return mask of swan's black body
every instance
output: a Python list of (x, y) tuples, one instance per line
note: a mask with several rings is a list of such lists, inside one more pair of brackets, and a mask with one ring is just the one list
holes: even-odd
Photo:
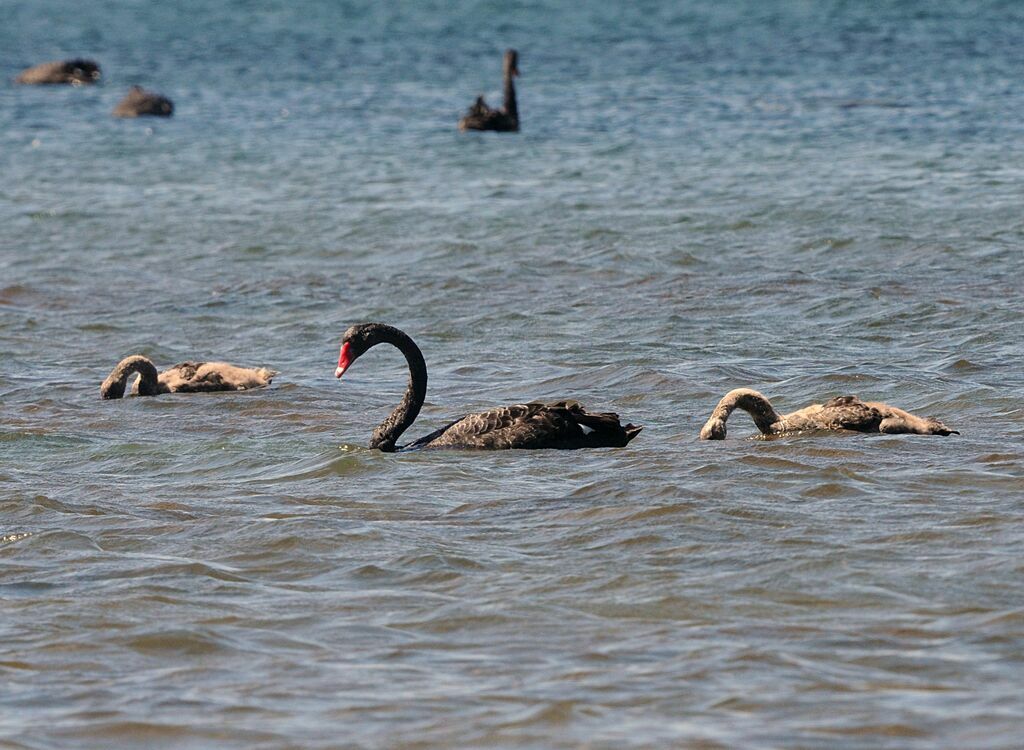
[(374, 431), (369, 447), (386, 451), (434, 448), (494, 450), (505, 449), (570, 449), (624, 446), (640, 432), (643, 427), (621, 424), (617, 415), (612, 413), (589, 413), (575, 401), (516, 404), (462, 417), (436, 431), (400, 448), (396, 442), (418, 415), (426, 394), (427, 370), (421, 351), (408, 335), (394, 327), (378, 323), (368, 323), (350, 327), (344, 336), (336, 376), (341, 377), (358, 357), (377, 344), (388, 343), (402, 351), (408, 362), (410, 374), (408, 386), (401, 403)]
[(515, 88), (513, 78), (519, 75), (517, 64), (518, 56), (516, 50), (508, 49), (505, 54), (503, 66), (504, 92), (504, 103), (502, 109), (494, 109), (488, 106), (484, 100), (483, 96), (479, 96), (463, 118), (458, 123), (459, 130), (486, 130), (508, 132), (515, 132), (519, 130), (519, 120)]

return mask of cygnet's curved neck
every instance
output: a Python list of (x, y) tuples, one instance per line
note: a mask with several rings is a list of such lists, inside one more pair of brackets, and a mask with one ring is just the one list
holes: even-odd
[(149, 359), (141, 355), (132, 355), (119, 362), (101, 385), (101, 397), (105, 399), (115, 399), (122, 398), (130, 374), (137, 373), (141, 376), (137, 393), (142, 396), (152, 396), (158, 394), (158, 376), (156, 367)]
[(723, 397), (713, 411), (711, 419), (720, 420), (724, 424), (732, 412), (737, 408), (744, 410), (750, 415), (760, 432), (764, 434), (772, 434), (774, 425), (784, 419), (775, 410), (769, 400), (761, 393), (751, 389), (741, 388), (732, 390)]
[(391, 326), (380, 324), (375, 330), (369, 347), (382, 343), (388, 343), (399, 349), (405, 356), (409, 369), (409, 378), (406, 391), (401, 402), (378, 426), (374, 431), (369, 447), (387, 452), (393, 451), (400, 436), (416, 419), (425, 400), (427, 381), (427, 369), (421, 350), (409, 336), (402, 331)]

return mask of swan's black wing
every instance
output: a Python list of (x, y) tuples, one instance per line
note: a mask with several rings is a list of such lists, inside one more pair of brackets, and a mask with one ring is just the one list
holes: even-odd
[(844, 429), (862, 432), (877, 432), (884, 415), (876, 408), (862, 401), (855, 396), (849, 395), (831, 399), (822, 405), (822, 418), (829, 423), (829, 429)]
[(427, 435), (423, 436), (412, 442), (398, 449), (402, 451), (413, 450), (429, 446), (435, 440), (443, 434), (454, 425), (462, 421), (463, 418), (460, 418)]
[(577, 402), (567, 401), (547, 404), (536, 402), (506, 406), (464, 417), (408, 445), (405, 449), (422, 448), (451, 448), (491, 450), (516, 448), (523, 449), (575, 449), (591, 447), (623, 447), (643, 429), (632, 424), (622, 425), (615, 413), (589, 413)]

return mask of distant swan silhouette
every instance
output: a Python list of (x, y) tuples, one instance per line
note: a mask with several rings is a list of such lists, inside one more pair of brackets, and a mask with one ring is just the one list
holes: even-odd
[(174, 106), (170, 99), (159, 94), (146, 90), (135, 84), (114, 109), (112, 113), (115, 117), (132, 118), (143, 116), (154, 116), (169, 117), (173, 114)]
[(487, 130), (509, 132), (519, 131), (519, 119), (513, 77), (519, 75), (517, 64), (518, 55), (516, 50), (510, 49), (505, 52), (503, 67), (504, 87), (504, 104), (501, 110), (492, 109), (485, 103), (483, 96), (479, 96), (463, 118), (458, 123), (459, 130)]
[(374, 431), (369, 447), (386, 452), (409, 449), (440, 448), (493, 450), (504, 449), (571, 449), (626, 446), (643, 428), (630, 424), (622, 425), (615, 413), (589, 413), (576, 401), (516, 404), (461, 417), (436, 431), (400, 448), (396, 444), (399, 438), (418, 416), (426, 395), (427, 372), (422, 353), (413, 340), (401, 330), (381, 323), (367, 323), (350, 327), (345, 333), (335, 374), (339, 379), (361, 355), (377, 344), (387, 343), (399, 349), (405, 356), (409, 367), (409, 381), (403, 400)]
[(70, 84), (76, 86), (95, 83), (101, 76), (100, 67), (95, 61), (84, 59), (70, 59), (68, 60), (47, 62), (34, 66), (23, 71), (15, 78), (15, 83), (34, 85), (57, 84)]
[(128, 378), (135, 372), (140, 375), (131, 391), (138, 396), (152, 396), (164, 393), (230, 391), (246, 390), (269, 385), (277, 372), (264, 368), (251, 369), (236, 366), (222, 362), (185, 362), (174, 366), (159, 374), (152, 361), (141, 355), (132, 355), (120, 361), (101, 385), (101, 398), (106, 399), (118, 399), (123, 397)]
[(960, 434), (933, 417), (923, 418), (881, 402), (865, 402), (852, 395), (837, 397), (822, 404), (815, 404), (785, 415), (777, 413), (767, 398), (755, 390), (742, 388), (731, 391), (722, 398), (701, 430), (700, 438), (704, 440), (718, 440), (726, 438), (726, 421), (734, 409), (739, 408), (749, 413), (762, 434), (768, 435), (807, 430), (843, 431), (847, 430), (869, 433), (904, 434), (932, 434), (941, 435)]

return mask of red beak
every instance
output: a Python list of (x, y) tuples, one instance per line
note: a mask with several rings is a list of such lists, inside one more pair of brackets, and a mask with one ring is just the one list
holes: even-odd
[(336, 368), (335, 374), (336, 378), (341, 378), (342, 376), (349, 367), (352, 361), (350, 347), (350, 343), (346, 342), (341, 346), (337, 369)]

